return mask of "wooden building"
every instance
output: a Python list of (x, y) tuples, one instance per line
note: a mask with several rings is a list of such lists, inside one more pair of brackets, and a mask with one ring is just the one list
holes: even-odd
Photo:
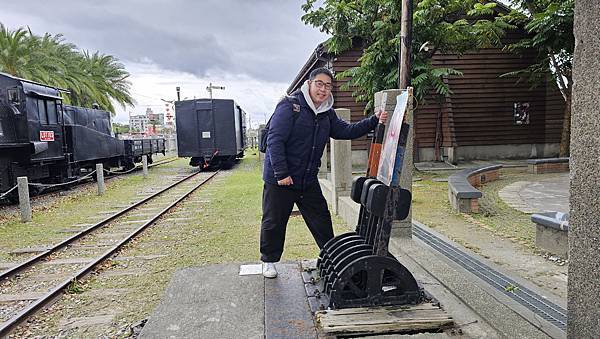
[[(558, 155), (563, 117), (564, 101), (550, 77), (546, 84), (533, 89), (527, 81), (520, 81), (514, 77), (499, 77), (509, 72), (523, 69), (533, 63), (534, 54), (519, 55), (496, 48), (486, 48), (461, 55), (436, 53), (431, 61), (435, 67), (451, 67), (462, 72), (463, 76), (451, 76), (446, 79), (452, 94), (444, 97), (430, 95), (420, 102), (415, 111), (415, 161), (446, 161), (455, 162), (463, 160), (550, 157)], [(335, 74), (359, 65), (359, 59), (364, 49), (359, 45), (338, 55), (330, 54), (321, 43), (313, 52), (288, 89), (288, 94), (299, 88), (308, 77), (311, 70), (320, 67), (327, 67)], [(335, 101), (334, 108), (350, 108), (352, 122), (364, 118), (365, 103), (356, 102), (351, 90), (343, 90), (339, 87), (348, 79), (334, 80), (333, 96)], [(367, 158), (368, 138), (352, 140), (353, 164), (365, 164)], [(515, 41), (523, 36), (524, 32), (513, 32), (504, 37), (506, 41)]]

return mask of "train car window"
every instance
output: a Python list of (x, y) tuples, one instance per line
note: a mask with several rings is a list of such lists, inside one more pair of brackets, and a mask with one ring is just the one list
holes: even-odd
[(45, 101), (41, 99), (39, 99), (37, 100), (38, 112), (38, 117), (41, 124), (47, 125), (48, 123), (46, 108)]
[(7, 91), (8, 101), (13, 104), (17, 106), (20, 102), (19, 95), (19, 91), (16, 89), (18, 88), (9, 88)]
[(56, 102), (57, 112), (57, 122), (60, 124), (62, 124), (63, 120), (63, 107), (61, 102), (59, 101)]
[(46, 101), (47, 111), (48, 120), (48, 124), (57, 124), (58, 122), (57, 114), (56, 103), (53, 99), (52, 101)]

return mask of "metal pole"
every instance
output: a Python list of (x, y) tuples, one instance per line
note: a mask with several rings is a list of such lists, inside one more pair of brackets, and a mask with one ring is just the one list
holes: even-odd
[(28, 181), (28, 177), (18, 177), (17, 179), (19, 200), (19, 205), (21, 216), (21, 222), (28, 222), (32, 221), (32, 213), (29, 196)]
[(103, 172), (104, 172), (102, 163), (98, 163), (97, 165), (96, 163), (96, 174), (98, 190), (98, 195), (100, 196), (104, 194), (105, 190), (104, 176)]
[(401, 30), (400, 34), (401, 38), (399, 56), (398, 64), (399, 76), (398, 83), (399, 89), (406, 89), (410, 84), (411, 57), (412, 41), (412, 18), (413, 0), (402, 0), (402, 7)]
[(148, 162), (147, 155), (142, 155), (143, 171), (143, 177), (146, 178), (147, 178), (148, 174)]
[(212, 99), (212, 83), (209, 83), (209, 85), (208, 89), (210, 96), (211, 101)]
[(177, 97), (177, 101), (180, 101), (180, 88), (178, 85), (176, 88)]

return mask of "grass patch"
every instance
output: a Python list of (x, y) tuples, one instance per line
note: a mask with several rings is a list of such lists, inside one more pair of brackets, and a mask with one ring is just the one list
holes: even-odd
[(73, 279), (68, 286), (67, 285), (66, 292), (69, 294), (80, 294), (84, 292), (85, 290), (81, 283), (76, 279)]
[[(541, 175), (532, 174), (528, 173), (527, 168), (507, 168), (501, 170), (501, 177), (497, 180), (486, 184), (479, 188), (482, 192), (483, 196), (479, 201), (481, 213), (470, 215), (475, 220), (483, 224), (491, 230), (502, 236), (527, 247), (532, 250), (535, 250), (535, 229), (532, 225), (530, 214), (524, 213), (509, 206), (499, 197), (499, 191), (505, 187), (518, 181), (536, 181), (540, 179)], [(561, 174), (544, 174), (543, 179), (555, 177)]]
[(413, 218), (433, 228), (437, 228), (462, 222), (460, 215), (454, 212), (449, 204), (447, 182), (441, 181), (446, 178), (454, 172), (450, 171), (438, 171), (434, 172), (417, 172), (413, 175), (422, 179), (413, 183), (413, 195), (412, 208)]

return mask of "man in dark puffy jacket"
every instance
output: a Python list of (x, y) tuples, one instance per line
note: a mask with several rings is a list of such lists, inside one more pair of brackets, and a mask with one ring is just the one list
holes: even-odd
[(387, 116), (386, 112), (376, 114), (359, 122), (351, 124), (339, 119), (333, 109), (333, 97), (331, 93), (333, 77), (330, 71), (324, 68), (318, 68), (311, 72), (308, 80), (302, 85), (301, 90), (282, 100), (277, 106), (269, 124), (263, 174), (264, 185), (262, 205), (263, 211), (260, 239), (261, 260), (263, 261), (263, 275), (268, 278), (275, 278), (277, 274), (274, 263), (279, 261), (283, 252), (286, 228), (294, 203), (296, 203), (319, 248), (334, 236), (331, 218), (326, 201), (321, 191), (317, 176), (320, 165), (320, 160), (329, 137), (336, 139), (353, 139), (363, 136), (376, 127), (379, 121), (385, 123)]

